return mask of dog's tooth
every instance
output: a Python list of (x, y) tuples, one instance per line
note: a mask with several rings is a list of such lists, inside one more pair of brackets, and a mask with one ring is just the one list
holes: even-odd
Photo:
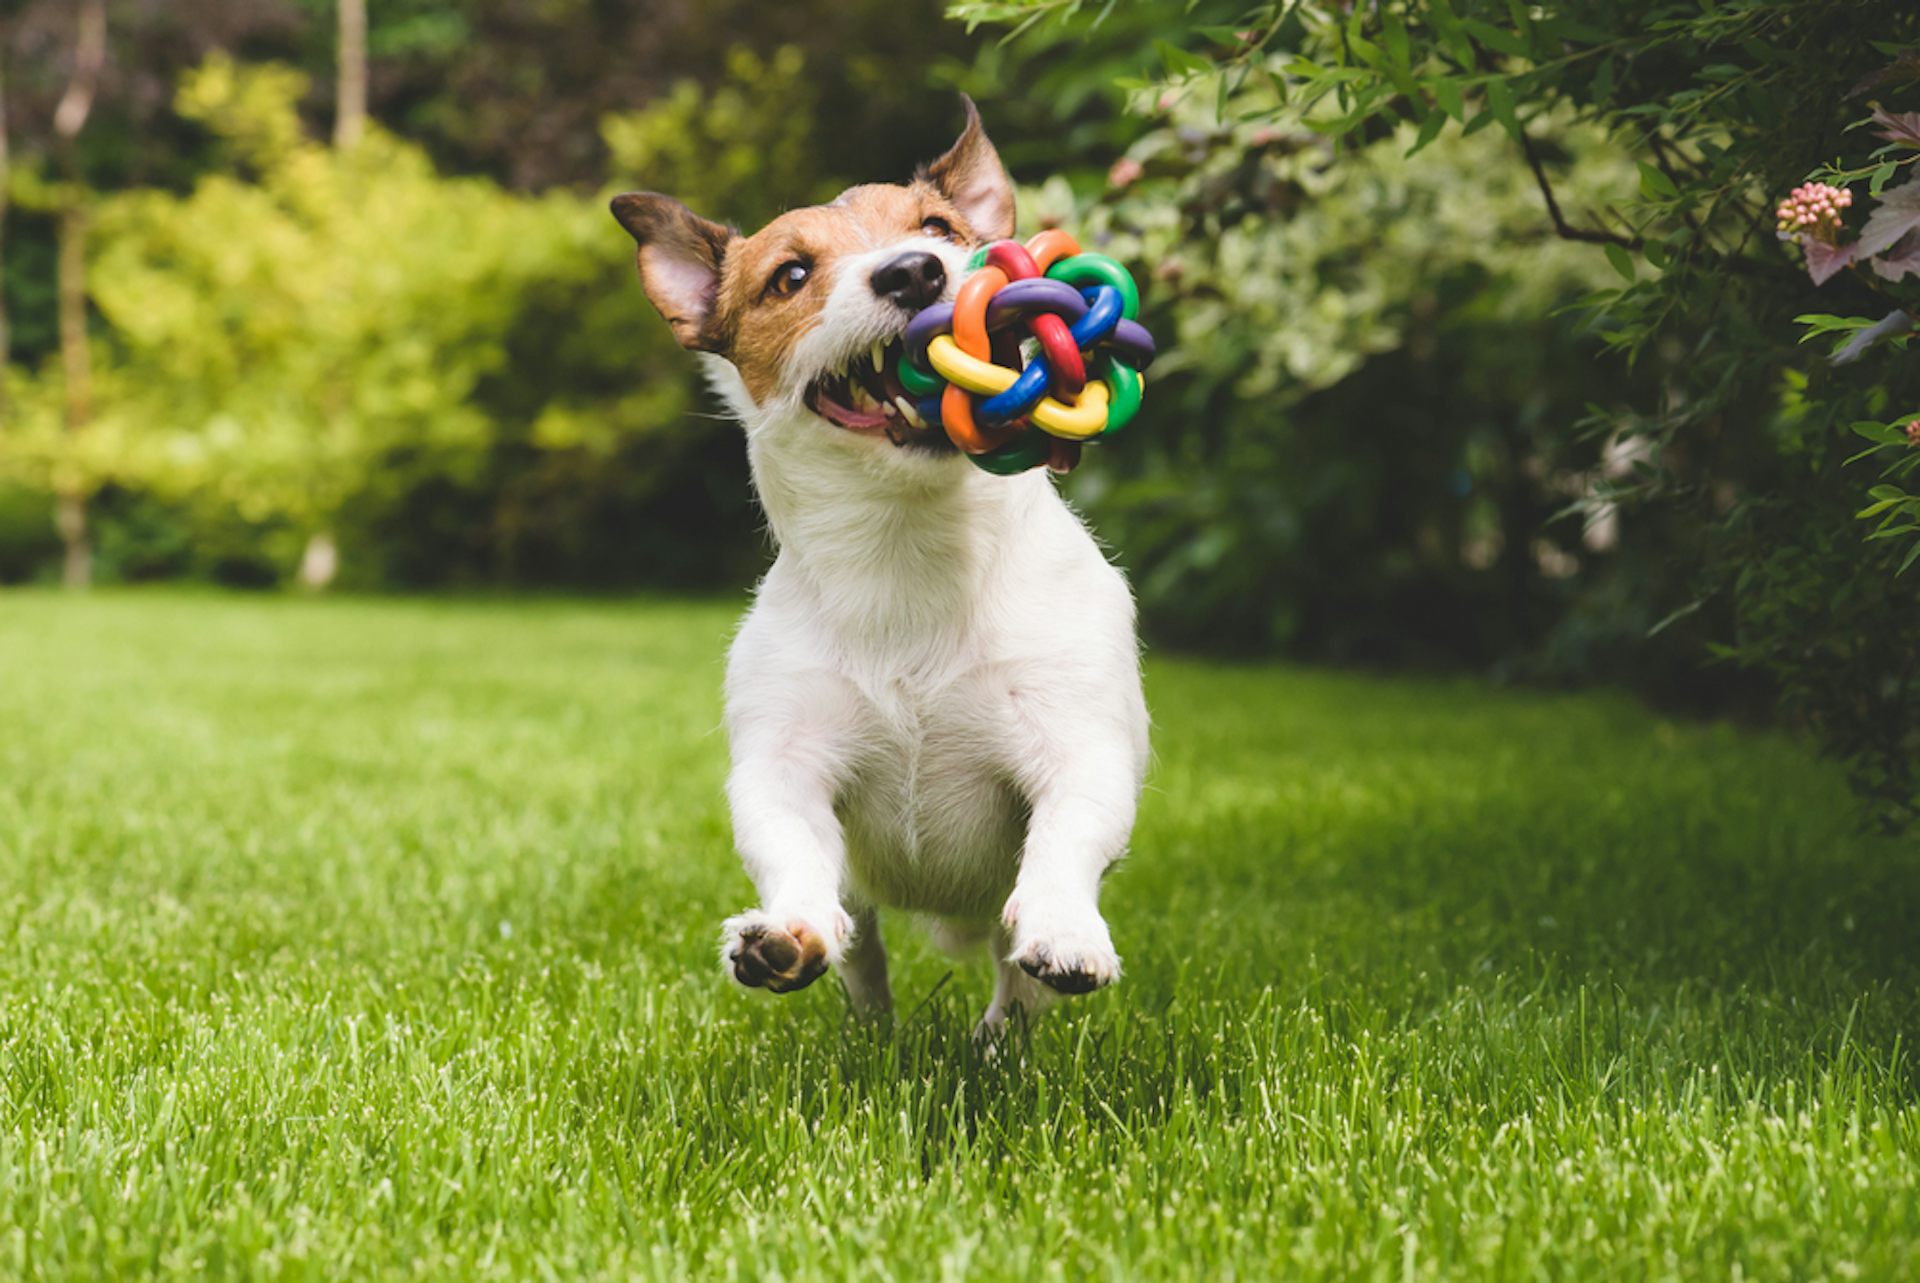
[(884, 368), (883, 347), (882, 342), (876, 341), (872, 344), (871, 351), (872, 366), (875, 372), (882, 372)]
[(893, 397), (893, 404), (899, 411), (902, 417), (912, 426), (917, 429), (926, 427), (924, 422), (909, 400), (903, 395)]

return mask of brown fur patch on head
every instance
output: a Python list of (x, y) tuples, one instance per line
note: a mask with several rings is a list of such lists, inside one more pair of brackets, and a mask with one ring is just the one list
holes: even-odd
[[(909, 185), (872, 184), (851, 188), (830, 204), (789, 211), (750, 237), (734, 241), (729, 249), (715, 301), (712, 325), (751, 394), (760, 401), (775, 387), (795, 345), (814, 327), (845, 260), (896, 241), (945, 228), (959, 244), (976, 244), (976, 233), (957, 208), (931, 182), (918, 180)], [(775, 291), (774, 276), (796, 262), (808, 270), (804, 284), (786, 295)]]

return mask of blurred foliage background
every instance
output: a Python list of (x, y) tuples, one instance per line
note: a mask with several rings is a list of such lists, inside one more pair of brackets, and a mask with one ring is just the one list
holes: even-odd
[(1854, 516), (1870, 483), (1848, 425), (1873, 418), (1888, 450), (1917, 390), (1900, 334), (1842, 381), (1791, 324), (1800, 312), (1886, 309), (1864, 272), (1819, 292), (1771, 229), (1774, 200), (1821, 165), (1876, 145), (1855, 128), (1875, 94), (1914, 107), (1916, 14), (1903, 3), (1419, 0), (1376, 5), (1062, 1), (612, 4), (586, 0), (379, 0), (358, 27), (360, 0), (20, 0), (5, 15), (4, 403), (0, 423), (0, 582), (181, 580), (366, 589), (740, 587), (765, 563), (740, 444), (641, 295), (605, 197), (638, 186), (675, 193), (706, 215), (749, 226), (853, 182), (902, 178), (949, 143), (970, 91), (1023, 190), (1023, 232), (1062, 222), (1135, 267), (1162, 348), (1139, 429), (1088, 458), (1066, 487), (1135, 577), (1151, 642), (1234, 654), (1479, 671), (1527, 681), (1619, 681), (1671, 705), (1758, 717), (1779, 709), (1849, 761), (1887, 824), (1912, 815), (1920, 716), (1911, 585)]

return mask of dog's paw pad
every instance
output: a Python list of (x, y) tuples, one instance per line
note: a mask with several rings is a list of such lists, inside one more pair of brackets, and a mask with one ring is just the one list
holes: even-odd
[(1057, 947), (1045, 941), (1034, 941), (1016, 953), (1014, 960), (1028, 975), (1060, 993), (1068, 995), (1082, 995), (1102, 988), (1119, 978), (1119, 959), (1109, 948), (1091, 947)]
[(828, 950), (825, 940), (802, 923), (788, 923), (784, 928), (764, 921), (729, 922), (725, 959), (735, 979), (744, 986), (786, 993), (805, 988), (826, 971), (828, 963)]

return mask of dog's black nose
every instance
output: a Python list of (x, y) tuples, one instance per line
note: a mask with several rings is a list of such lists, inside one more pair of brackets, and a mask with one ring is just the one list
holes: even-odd
[(923, 251), (914, 251), (899, 255), (876, 269), (869, 278), (874, 294), (907, 310), (916, 312), (939, 300), (944, 290), (946, 276), (944, 264), (936, 255)]

